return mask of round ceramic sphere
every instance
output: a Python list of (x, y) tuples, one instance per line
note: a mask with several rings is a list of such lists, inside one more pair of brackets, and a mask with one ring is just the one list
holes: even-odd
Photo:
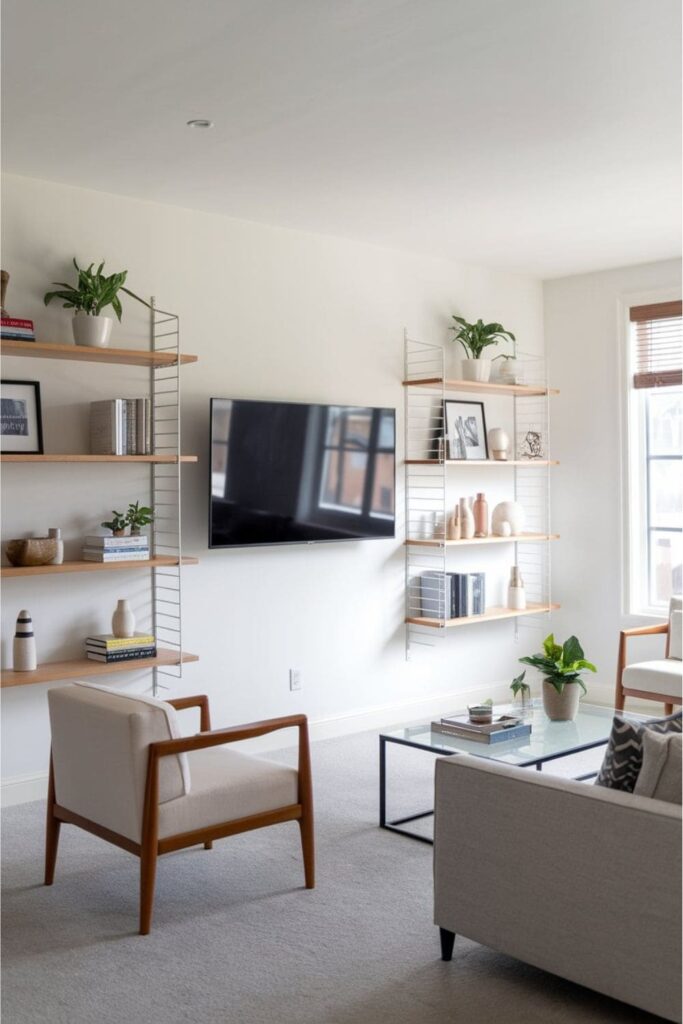
[(492, 515), (491, 526), (493, 534), (499, 536), (506, 536), (508, 535), (503, 526), (504, 523), (509, 523), (510, 535), (515, 536), (520, 535), (523, 530), (525, 518), (524, 511), (521, 505), (514, 501), (504, 501), (495, 506)]

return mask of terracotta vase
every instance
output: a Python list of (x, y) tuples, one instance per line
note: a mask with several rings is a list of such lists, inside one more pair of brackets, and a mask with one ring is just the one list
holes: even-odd
[(565, 683), (561, 695), (549, 681), (543, 680), (543, 704), (545, 713), (551, 721), (573, 721), (578, 713), (581, 690), (577, 683)]
[(474, 536), (480, 538), (488, 537), (488, 524), (489, 520), (488, 513), (488, 504), (486, 501), (484, 493), (477, 493), (476, 498), (473, 504), (473, 511), (475, 531)]

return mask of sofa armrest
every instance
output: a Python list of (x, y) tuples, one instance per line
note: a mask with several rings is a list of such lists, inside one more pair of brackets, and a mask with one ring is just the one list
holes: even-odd
[(440, 926), (552, 972), (676, 1021), (680, 964), (681, 807), (464, 755), (436, 761), (435, 830), (435, 922)]

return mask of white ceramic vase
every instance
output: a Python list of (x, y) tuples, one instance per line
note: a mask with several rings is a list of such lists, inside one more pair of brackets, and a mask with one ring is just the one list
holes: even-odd
[(125, 599), (120, 599), (112, 616), (112, 631), (114, 636), (118, 638), (129, 638), (134, 636), (136, 621), (134, 614), (130, 607), (129, 601)]
[(16, 624), (16, 628), (13, 643), (13, 667), (15, 671), (34, 671), (37, 667), (37, 654), (32, 619), (29, 611), (24, 609), (20, 611)]
[(499, 427), (497, 428), (492, 428), (488, 433), (489, 450), (494, 460), (499, 461), (507, 461), (510, 444), (510, 438), (506, 431)]
[(491, 359), (469, 359), (462, 359), (461, 370), (462, 379), (484, 383), (489, 381), (491, 370)]
[(79, 310), (73, 318), (72, 325), (75, 343), (79, 346), (90, 347), (108, 347), (113, 323), (112, 317), (89, 315)]
[(50, 564), (58, 565), (63, 564), (64, 558), (64, 543), (61, 534), (61, 528), (50, 528), (48, 531), (48, 537), (54, 539), (56, 542), (56, 553)]
[(461, 498), (459, 504), (459, 516), (461, 527), (461, 539), (473, 539), (475, 532), (475, 522), (473, 513), (467, 498)]
[[(507, 501), (497, 504), (493, 511), (491, 523), (492, 533), (498, 536), (516, 536), (521, 534), (523, 530), (525, 518), (524, 510), (519, 503), (512, 501)], [(508, 534), (504, 527), (504, 523), (508, 523), (510, 529)]]

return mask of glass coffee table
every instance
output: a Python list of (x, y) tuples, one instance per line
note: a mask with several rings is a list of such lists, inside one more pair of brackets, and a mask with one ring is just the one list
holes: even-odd
[[(534, 767), (540, 772), (544, 764), (606, 744), (609, 738), (615, 711), (610, 708), (582, 704), (575, 720), (570, 722), (551, 722), (540, 707), (534, 706), (526, 720), (531, 721), (532, 731), (529, 736), (500, 743), (486, 744), (450, 736), (432, 731), (430, 722), (413, 725), (380, 734), (379, 797), (379, 827), (431, 844), (434, 840), (403, 827), (407, 823), (433, 815), (433, 809), (392, 820), (387, 820), (387, 746), (393, 744), (410, 747), (436, 754), (450, 756), (464, 753), (520, 767)], [(636, 721), (642, 721), (645, 717), (619, 712), (620, 716)], [(589, 772), (575, 777), (581, 781), (593, 777), (597, 772)], [(511, 711), (497, 706), (496, 714)]]

